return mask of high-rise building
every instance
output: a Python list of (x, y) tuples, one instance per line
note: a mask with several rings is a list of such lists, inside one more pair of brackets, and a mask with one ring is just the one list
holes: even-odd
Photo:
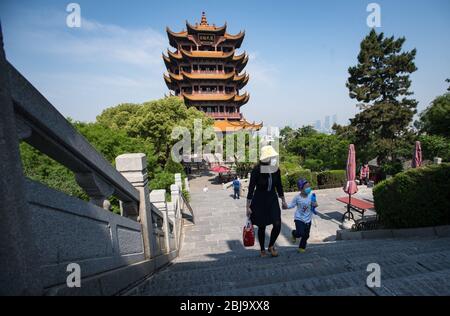
[(335, 124), (337, 124), (337, 114), (334, 114), (332, 117), (332, 126)]
[(330, 116), (325, 116), (324, 126), (323, 127), (326, 132), (328, 132), (330, 129)]
[(315, 125), (316, 126), (314, 126), (317, 131), (321, 131), (322, 126), (321, 125), (321, 120), (316, 120)]

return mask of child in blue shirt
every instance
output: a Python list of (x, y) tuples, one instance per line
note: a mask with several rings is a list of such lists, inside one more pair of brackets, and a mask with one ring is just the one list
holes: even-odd
[(309, 183), (306, 179), (300, 179), (297, 183), (300, 193), (293, 198), (292, 202), (288, 204), (287, 208), (292, 208), (296, 207), (295, 220), (294, 218), (296, 229), (292, 231), (292, 240), (295, 244), (297, 238), (301, 238), (298, 251), (302, 253), (305, 252), (307, 241), (309, 237), (310, 233), (311, 223), (313, 214), (317, 214), (315, 209), (318, 205), (315, 198), (315, 194), (312, 191), (311, 187)]
[(234, 191), (233, 199), (237, 199), (235, 198), (240, 199), (240, 190), (241, 184), (238, 177), (236, 175), (232, 183)]

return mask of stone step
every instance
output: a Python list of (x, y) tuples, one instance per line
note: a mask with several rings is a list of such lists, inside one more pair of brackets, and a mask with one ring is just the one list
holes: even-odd
[[(397, 279), (382, 281), (380, 288), (376, 288), (372, 290), (378, 295), (389, 296), (408, 296), (412, 295), (417, 296), (446, 296), (450, 295), (450, 269), (443, 270), (432, 272), (428, 272), (421, 274), (409, 276)], [(449, 266), (447, 263), (447, 269)]]
[(209, 266), (205, 264), (204, 268), (187, 272), (183, 269), (176, 271), (168, 269), (157, 276), (158, 281), (171, 281), (176, 280), (182, 277), (184, 282), (191, 282), (199, 279), (207, 274), (215, 276), (213, 281), (229, 280), (236, 278), (241, 278), (242, 271), (247, 271), (253, 273), (260, 272), (266, 270), (273, 271), (277, 269), (283, 269), (284, 272), (288, 269), (300, 270), (304, 267), (318, 267), (322, 265), (332, 265), (346, 268), (348, 270), (355, 267), (364, 269), (369, 263), (378, 261), (381, 264), (397, 264), (411, 261), (411, 257), (400, 253), (395, 253), (385, 257), (381, 260), (376, 256), (372, 255), (363, 257), (358, 257), (358, 261), (352, 262), (345, 258), (326, 258), (318, 256), (314, 254), (299, 254), (295, 250), (285, 254), (282, 261), (282, 257), (274, 258), (259, 258), (258, 264), (251, 264), (239, 262), (225, 266)]
[[(450, 248), (449, 243), (441, 243), (433, 244), (422, 247), (416, 243), (404, 246), (403, 243), (380, 243), (375, 246), (369, 246), (373, 243), (361, 243), (344, 247), (336, 251), (324, 251), (324, 248), (311, 246), (307, 251), (308, 255), (319, 255), (330, 260), (338, 258), (345, 258), (352, 262), (361, 258), (365, 261), (365, 257), (374, 256), (374, 260), (381, 255), (388, 255), (391, 253), (397, 253), (401, 252), (410, 255), (414, 255), (418, 253), (427, 253), (440, 252)], [(179, 260), (171, 269), (172, 272), (180, 271), (185, 272), (198, 269), (213, 268), (236, 264), (241, 265), (246, 265), (254, 262), (259, 265), (262, 259), (258, 257), (258, 251), (247, 251), (252, 254), (246, 254), (246, 251), (234, 253), (230, 252), (216, 256), (215, 261), (211, 260), (213, 255), (208, 256), (211, 261), (205, 262), (205, 256), (189, 258), (187, 261)], [(298, 254), (292, 251), (297, 247), (283, 247), (278, 249), (280, 250), (280, 256), (275, 260), (284, 261), (290, 261), (294, 258), (298, 258)], [(179, 266), (178, 263), (185, 263)], [(417, 249), (420, 247), (424, 249)]]
[[(199, 287), (192, 289), (185, 289), (185, 293), (193, 293), (193, 295), (221, 295), (228, 295), (232, 296), (237, 295), (308, 295), (320, 295), (325, 292), (335, 291), (353, 287), (364, 287), (369, 273), (363, 268), (362, 270), (344, 272), (327, 275), (318, 273), (305, 278), (287, 277), (283, 279), (273, 279), (269, 282), (253, 286), (247, 286), (231, 288), (226, 288), (218, 292), (214, 292), (212, 288), (207, 287), (206, 291)], [(425, 269), (414, 263), (407, 263), (405, 264), (395, 265), (384, 267), (382, 271), (382, 280), (393, 278), (399, 278), (413, 275), (426, 273)]]
[[(365, 281), (367, 277), (367, 273), (361, 274), (359, 270), (358, 272), (348, 272), (324, 277), (319, 275), (315, 278), (296, 280), (288, 282), (273, 283), (266, 286), (261, 286), (232, 290), (227, 290), (212, 294), (215, 295), (337, 295), (340, 293), (351, 292), (365, 287)], [(386, 267), (382, 269), (382, 287), (379, 289), (366, 289), (377, 295), (396, 295), (396, 293), (435, 293), (439, 291), (443, 293), (449, 293), (449, 270), (445, 269), (437, 272), (428, 272), (413, 264), (402, 265)], [(405, 283), (410, 284), (411, 289), (404, 290), (400, 285)], [(424, 286), (421, 291), (416, 291), (412, 289), (420, 285)], [(437, 285), (440, 276), (443, 284)], [(308, 282), (312, 282), (308, 286)], [(368, 293), (365, 289), (364, 293)]]
[[(212, 291), (218, 286), (225, 288), (232, 289), (236, 287), (250, 287), (253, 285), (258, 285), (269, 284), (275, 282), (286, 281), (311, 277), (343, 273), (350, 271), (366, 271), (367, 265), (371, 260), (357, 264), (349, 265), (347, 261), (337, 262), (331, 262), (322, 259), (322, 261), (309, 263), (284, 265), (267, 269), (267, 267), (258, 267), (258, 269), (247, 270), (243, 270), (234, 266), (228, 268), (221, 271), (200, 271), (204, 274), (193, 275), (189, 274), (185, 274), (183, 279), (169, 276), (165, 279), (162, 275), (158, 275), (151, 281), (150, 288), (150, 292), (155, 292), (164, 293), (172, 295), (174, 285), (179, 289), (184, 289), (177, 295), (182, 295), (187, 291), (199, 291), (206, 286), (205, 293)], [(427, 268), (415, 262), (415, 257), (407, 256), (399, 254), (395, 254), (390, 258), (386, 258), (376, 261), (382, 268), (382, 273), (384, 278), (393, 278), (405, 275), (428, 271)], [(445, 261), (440, 262), (440, 267), (435, 261), (435, 269), (445, 269), (448, 265), (448, 257)]]

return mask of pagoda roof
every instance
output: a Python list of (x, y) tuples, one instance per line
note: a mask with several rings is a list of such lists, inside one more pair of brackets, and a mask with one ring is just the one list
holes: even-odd
[(245, 57), (237, 63), (236, 68), (237, 71), (240, 72), (244, 69), (248, 62), (249, 58), (247, 54), (245, 54)]
[(186, 26), (189, 34), (190, 33), (204, 32), (204, 31), (217, 33), (219, 35), (224, 35), (226, 32), (226, 28), (227, 26), (226, 21), (224, 25), (220, 27), (216, 27), (214, 24), (212, 25), (209, 24), (206, 17), (206, 13), (202, 11), (202, 15), (200, 24), (196, 23), (195, 25), (191, 25), (187, 20), (186, 22)]
[(165, 73), (163, 76), (167, 86), (168, 86), (169, 89), (175, 89), (175, 87), (174, 83), (171, 79), (169, 75), (168, 77)]
[(190, 94), (182, 93), (182, 95), (186, 100), (195, 102), (198, 101), (232, 101), (241, 104), (241, 105), (247, 103), (250, 97), (248, 93), (242, 94), (244, 95), (230, 94), (223, 94), (225, 93), (219, 94), (220, 93)]
[(187, 31), (175, 32), (166, 27), (166, 31), (169, 38), (169, 42), (173, 47), (177, 47), (177, 42), (181, 40), (189, 40), (195, 42), (192, 35), (204, 32), (209, 33), (213, 33), (219, 36), (223, 36), (225, 41), (234, 41), (236, 48), (240, 47), (245, 36), (245, 31), (241, 31), (236, 34), (230, 34), (226, 33), (227, 24), (226, 23), (222, 26), (218, 27), (214, 25), (210, 25), (207, 21), (205, 12), (202, 12), (202, 16), (201, 23), (193, 25), (186, 21), (186, 25)]
[(168, 69), (171, 64), (181, 62), (179, 61), (198, 58), (211, 59), (219, 59), (231, 61), (236, 63), (237, 70), (240, 72), (244, 69), (249, 59), (248, 54), (245, 52), (239, 55), (234, 55), (235, 50), (226, 53), (221, 51), (188, 51), (181, 49), (181, 50), (174, 52), (167, 50), (167, 57), (163, 52), (162, 56)]
[(195, 58), (229, 59), (237, 61), (246, 59), (241, 56), (246, 54), (244, 53), (238, 56), (234, 56), (235, 50), (229, 52), (215, 51), (189, 51), (182, 49), (175, 52), (167, 51), (169, 60), (167, 61), (176, 60), (180, 61), (184, 59)]
[(180, 51), (182, 55), (187, 57), (194, 58), (207, 58), (228, 59), (236, 57), (234, 55), (235, 51), (233, 48), (233, 50), (229, 52), (215, 51), (188, 51), (181, 49)]
[(234, 132), (242, 130), (253, 130), (257, 131), (259, 130), (263, 127), (263, 123), (256, 124), (255, 122), (251, 123), (244, 119), (238, 121), (228, 120), (215, 120), (214, 123), (214, 128), (216, 131), (225, 132)]
[(183, 71), (178, 75), (168, 71), (169, 76), (165, 76), (170, 79), (170, 82), (175, 81), (184, 81), (186, 78), (190, 80), (231, 80), (238, 83), (247, 83), (249, 79), (249, 75), (246, 73), (239, 75), (233, 72), (227, 73), (190, 73)]
[(238, 55), (234, 55), (233, 57), (233, 61), (244, 61), (246, 57), (247, 59), (248, 57), (246, 53), (246, 52), (241, 53), (243, 54)]

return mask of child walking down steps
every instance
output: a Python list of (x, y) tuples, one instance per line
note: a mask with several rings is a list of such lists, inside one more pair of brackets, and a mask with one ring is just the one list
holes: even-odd
[(292, 231), (292, 240), (295, 244), (297, 238), (300, 238), (298, 252), (303, 253), (306, 249), (307, 241), (310, 235), (311, 223), (313, 214), (317, 214), (315, 209), (318, 205), (315, 198), (315, 194), (313, 193), (310, 185), (306, 179), (300, 179), (297, 183), (298, 187), (300, 191), (298, 195), (293, 198), (292, 202), (287, 205), (288, 209), (296, 207), (295, 217), (294, 220), (296, 229)]

